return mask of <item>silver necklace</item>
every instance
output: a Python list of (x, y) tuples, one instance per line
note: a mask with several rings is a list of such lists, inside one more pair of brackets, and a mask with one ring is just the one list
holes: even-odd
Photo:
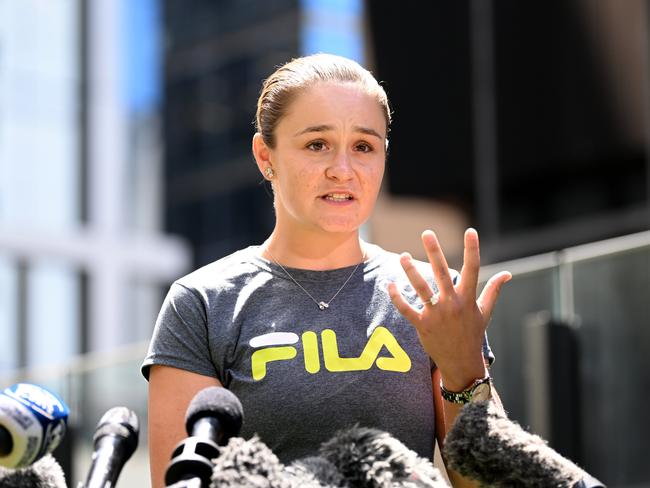
[(305, 292), (318, 307), (321, 311), (329, 308), (330, 304), (343, 289), (347, 284), (355, 273), (361, 264), (365, 261), (366, 256), (366, 252), (364, 248), (361, 262), (358, 263), (343, 284), (328, 302), (316, 300), (296, 279), (294, 279), (284, 266), (277, 261), (274, 257), (270, 251), (268, 247), (265, 248), (274, 263), (278, 265), (291, 280), (301, 289)]

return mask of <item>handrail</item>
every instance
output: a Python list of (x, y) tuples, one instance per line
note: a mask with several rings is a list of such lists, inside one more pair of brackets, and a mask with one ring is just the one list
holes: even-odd
[(62, 363), (28, 367), (14, 370), (8, 374), (0, 374), (0, 385), (7, 385), (28, 379), (44, 381), (60, 379), (71, 374), (80, 374), (104, 368), (121, 363), (143, 361), (150, 341), (140, 341), (106, 351), (93, 352), (74, 356)]
[(650, 230), (580, 245), (542, 254), (486, 265), (480, 269), (479, 281), (483, 282), (496, 273), (503, 270), (511, 271), (513, 276), (555, 268), (562, 264), (573, 263), (589, 260), (608, 255), (618, 254), (650, 246)]

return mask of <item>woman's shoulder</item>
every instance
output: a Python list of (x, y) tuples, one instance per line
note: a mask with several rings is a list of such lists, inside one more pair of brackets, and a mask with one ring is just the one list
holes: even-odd
[(246, 282), (254, 275), (260, 272), (264, 271), (259, 256), (259, 246), (251, 246), (239, 250), (200, 267), (177, 279), (174, 283), (188, 289), (194, 290), (211, 289), (226, 289), (234, 287), (240, 282)]

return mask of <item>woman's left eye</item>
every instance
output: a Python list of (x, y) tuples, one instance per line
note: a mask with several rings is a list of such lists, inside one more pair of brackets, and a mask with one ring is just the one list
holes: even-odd
[(321, 141), (314, 141), (309, 143), (306, 147), (314, 151), (321, 151), (325, 149), (325, 143)]
[(371, 152), (373, 147), (366, 143), (359, 143), (358, 145), (357, 143), (356, 149), (361, 152)]

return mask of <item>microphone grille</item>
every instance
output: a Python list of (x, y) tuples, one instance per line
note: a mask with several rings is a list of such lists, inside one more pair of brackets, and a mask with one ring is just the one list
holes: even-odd
[(243, 421), (243, 408), (238, 398), (230, 391), (223, 387), (214, 386), (205, 388), (197, 393), (190, 403), (186, 415), (185, 423), (188, 434), (192, 432), (194, 424), (201, 418), (210, 417), (217, 417), (222, 425), (226, 438), (238, 435)]
[(137, 447), (139, 434), (139, 424), (137, 416), (134, 412), (126, 407), (118, 406), (110, 409), (103, 415), (99, 422), (93, 437), (94, 443), (106, 436), (110, 436), (122, 438), (126, 441), (126, 444), (131, 455)]

